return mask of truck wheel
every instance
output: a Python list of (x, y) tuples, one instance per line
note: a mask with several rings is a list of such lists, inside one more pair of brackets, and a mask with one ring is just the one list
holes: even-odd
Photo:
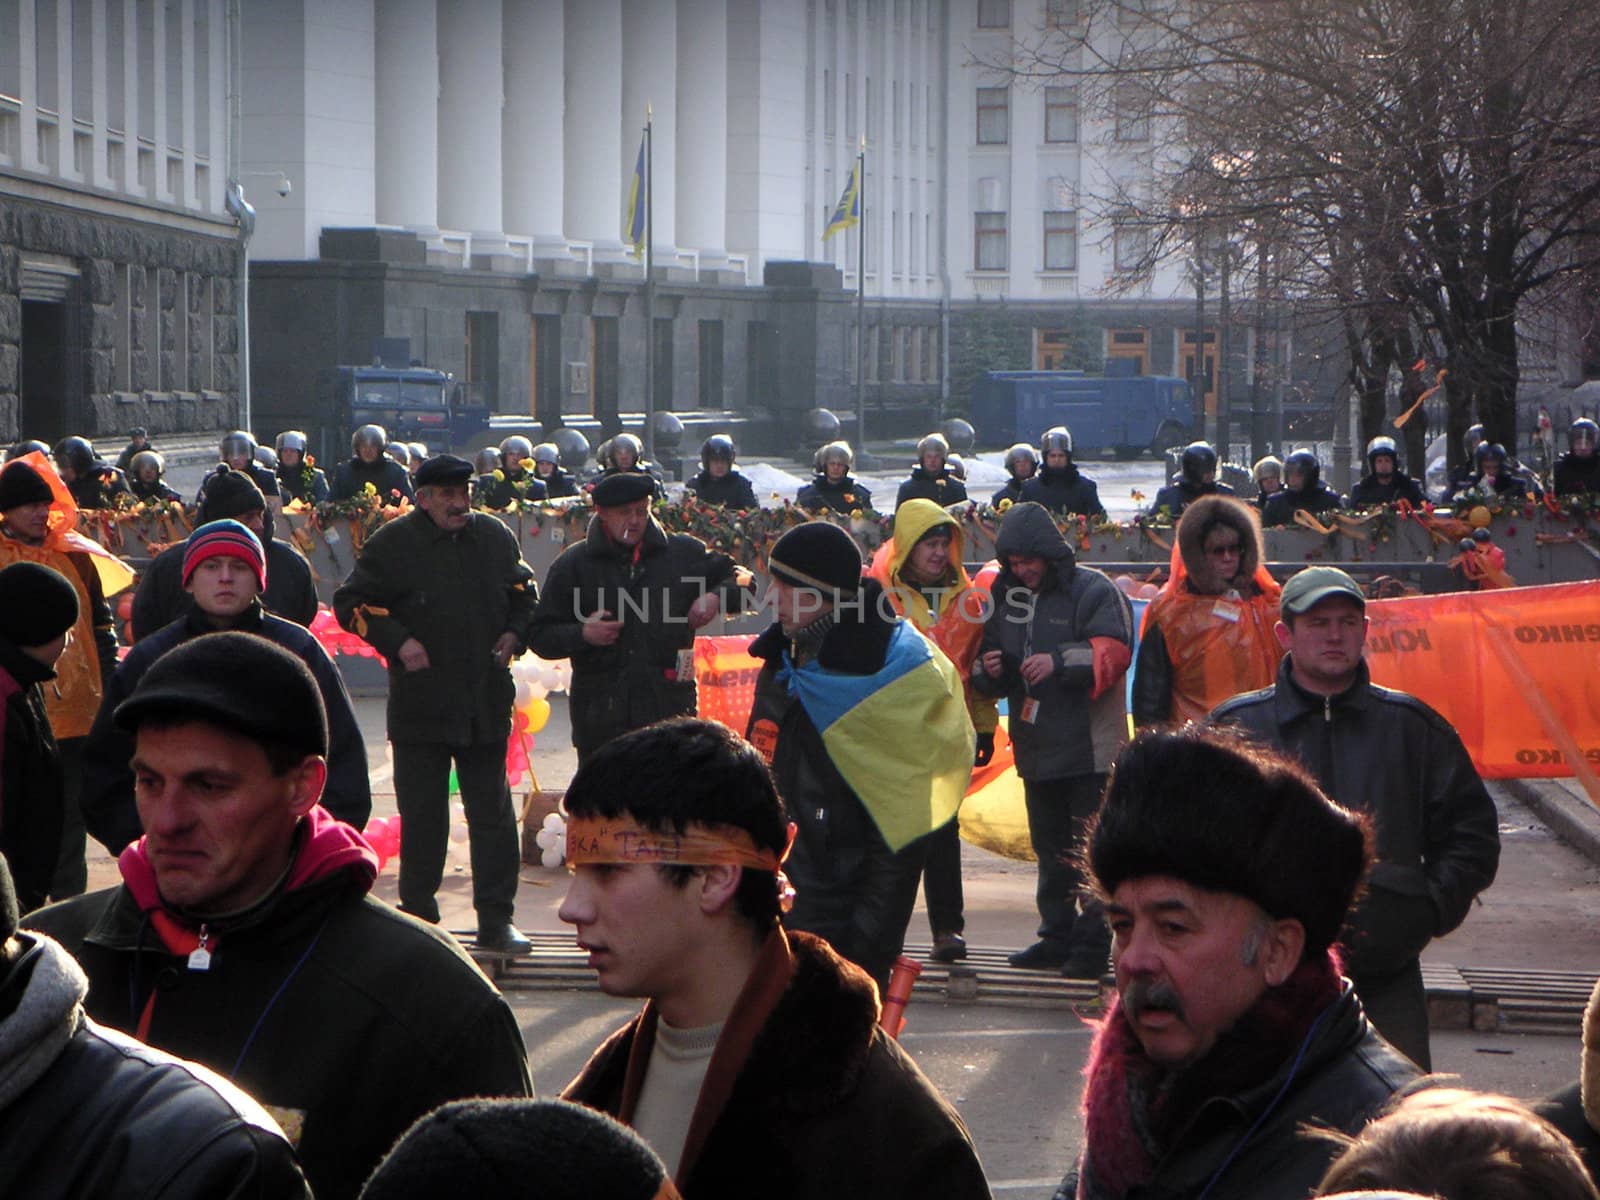
[(1144, 453), (1144, 447), (1127, 445), (1120, 445), (1113, 448), (1114, 457), (1119, 460), (1126, 461), (1135, 459)]

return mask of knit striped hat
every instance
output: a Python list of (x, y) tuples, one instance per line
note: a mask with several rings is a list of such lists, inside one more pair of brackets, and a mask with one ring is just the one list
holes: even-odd
[(223, 519), (210, 522), (195, 529), (187, 541), (182, 564), (182, 582), (186, 587), (200, 563), (209, 558), (221, 555), (236, 558), (247, 564), (255, 574), (259, 591), (265, 591), (267, 574), (265, 558), (261, 542), (250, 528), (235, 520)]

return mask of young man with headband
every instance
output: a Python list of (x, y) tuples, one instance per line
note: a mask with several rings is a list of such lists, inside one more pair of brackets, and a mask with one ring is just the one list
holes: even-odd
[(569, 867), (575, 875), (559, 915), (573, 925), (606, 994), (644, 998), (640, 1014), (606, 1040), (562, 1095), (619, 1118), (651, 1142), (687, 1199), (758, 1191), (795, 1198), (871, 1195), (877, 1200), (938, 1195), (962, 1200), (990, 1195), (975, 1151), (962, 1121), (897, 1044), (878, 1028), (878, 996), (871, 978), (815, 936), (785, 931), (781, 916), (793, 896), (782, 868), (795, 833), (758, 750), (719, 724), (684, 718), (619, 735), (584, 761), (566, 792)]

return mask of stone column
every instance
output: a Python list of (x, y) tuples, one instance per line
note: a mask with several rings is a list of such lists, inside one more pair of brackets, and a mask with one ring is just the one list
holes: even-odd
[[(673, 4), (659, 0), (623, 0), (622, 48), (624, 65), (620, 137), (623, 196), (628, 192), (648, 107), (653, 107), (653, 239), (657, 253), (664, 257), (674, 254), (678, 93), (678, 17)], [(709, 132), (690, 127), (690, 139), (712, 136)]]
[(564, 225), (568, 237), (593, 243), (599, 258), (616, 260), (622, 256), (621, 228), (624, 178), (621, 171), (622, 61), (617, 42), (621, 18), (621, 0), (565, 0)]
[[(677, 126), (687, 135), (676, 142), (675, 185), (675, 225), (677, 245), (700, 251), (702, 266), (716, 265), (726, 260), (727, 146), (727, 0), (677, 0), (677, 48), (683, 64), (677, 76)], [(657, 155), (657, 163), (669, 161)]]
[(564, 160), (564, 6), (561, 0), (503, 0), (505, 93), (505, 108), (502, 127), (503, 211), (506, 232), (528, 236), (543, 244), (563, 243)]
[(167, 11), (164, 3), (154, 5), (152, 9), (151, 70), (149, 80), (141, 80), (141, 85), (150, 89), (153, 101), (153, 128), (149, 133), (153, 143), (152, 178), (151, 194), (155, 199), (168, 203), (179, 202), (168, 187), (167, 150), (170, 140), (168, 121), (167, 47)]
[(186, 207), (199, 207), (202, 201), (196, 190), (196, 146), (195, 29), (194, 11), (196, 0), (180, 0), (180, 48), (181, 78), (179, 91), (181, 98), (181, 143), (183, 163), (183, 177), (178, 202)]
[(438, 203), (439, 73), (438, 21), (435, 0), (385, 0), (375, 6), (376, 36), (376, 216), (379, 223), (407, 227), (427, 236), (437, 233), (439, 221)]
[(440, 227), (471, 232), (476, 247), (481, 238), (487, 247), (503, 242), (501, 149), (502, 143), (503, 74), (501, 56), (502, 0), (456, 0), (439, 8), (438, 207)]
[(209, 164), (207, 193), (200, 197), (202, 205), (213, 214), (223, 214), (225, 190), (232, 161), (230, 144), (232, 135), (227, 104), (226, 73), (229, 50), (228, 19), (223, 0), (207, 0), (208, 75), (207, 148)]
[(123, 59), (123, 171), (122, 190), (132, 195), (142, 195), (144, 191), (140, 184), (138, 171), (141, 106), (141, 58), (138, 33), (139, 27), (138, 0), (110, 0), (122, 5), (123, 15), (121, 52)]
[(55, 4), (56, 44), (56, 107), (58, 118), (56, 130), (57, 152), (57, 172), (63, 179), (78, 180), (82, 178), (75, 165), (74, 83), (73, 64), (73, 9), (71, 3), (61, 3)]

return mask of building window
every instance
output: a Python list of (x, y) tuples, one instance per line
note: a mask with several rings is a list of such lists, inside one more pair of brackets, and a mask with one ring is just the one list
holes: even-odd
[(719, 320), (700, 320), (699, 326), (698, 366), (699, 370), (699, 407), (703, 409), (720, 409), (725, 407), (723, 384), (723, 323)]
[(1150, 139), (1150, 122), (1148, 108), (1141, 90), (1135, 85), (1124, 84), (1117, 87), (1114, 94), (1115, 127), (1114, 135), (1117, 142), (1144, 142)]
[(979, 212), (974, 214), (974, 264), (977, 271), (989, 270), (1002, 271), (1007, 269), (1007, 214), (1003, 212)]
[(1068, 86), (1045, 87), (1045, 142), (1050, 143), (1074, 143), (1078, 141), (1079, 111), (1077, 87)]
[(1074, 271), (1078, 268), (1076, 211), (1047, 211), (1043, 214), (1044, 252), (1044, 269), (1049, 270)]
[(1149, 247), (1149, 230), (1143, 226), (1127, 225), (1117, 225), (1113, 235), (1113, 264), (1116, 271), (1134, 271), (1144, 267)]
[(657, 411), (670, 411), (674, 406), (674, 321), (670, 318), (654, 318), (653, 406)]
[(1010, 0), (978, 0), (977, 17), (977, 26), (981, 29), (1005, 29), (1010, 27), (1011, 19), (1011, 7)]
[(996, 144), (1003, 145), (1008, 142), (1009, 108), (1009, 90), (1005, 88), (986, 88), (977, 88), (977, 143), (982, 144)]
[(1046, 0), (1046, 27), (1053, 29), (1073, 29), (1083, 25), (1080, 0)]

